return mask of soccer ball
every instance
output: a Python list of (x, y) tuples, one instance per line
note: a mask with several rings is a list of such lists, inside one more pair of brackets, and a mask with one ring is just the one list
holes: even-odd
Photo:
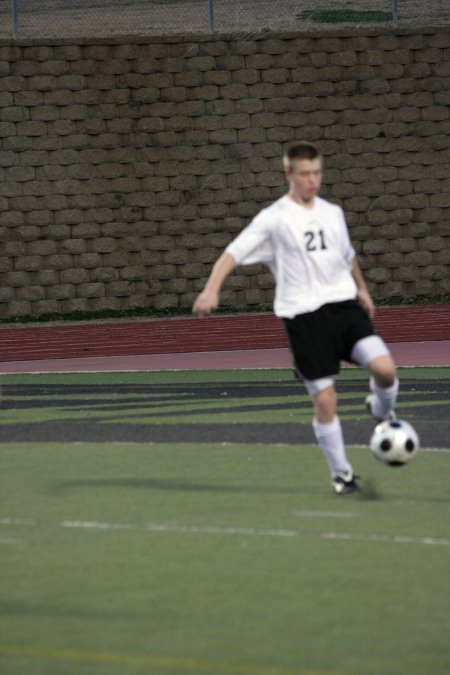
[(418, 435), (410, 423), (400, 420), (387, 420), (378, 424), (375, 429), (371, 438), (370, 447), (376, 458), (383, 463), (393, 467), (402, 466), (410, 461), (417, 453), (420, 446), (420, 441)]

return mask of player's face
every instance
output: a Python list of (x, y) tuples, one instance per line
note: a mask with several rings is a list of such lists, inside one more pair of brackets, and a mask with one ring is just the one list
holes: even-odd
[(290, 186), (290, 191), (298, 198), (306, 202), (312, 200), (319, 190), (321, 185), (322, 177), (322, 163), (320, 157), (312, 160), (302, 159), (293, 161), (290, 170), (285, 173)]

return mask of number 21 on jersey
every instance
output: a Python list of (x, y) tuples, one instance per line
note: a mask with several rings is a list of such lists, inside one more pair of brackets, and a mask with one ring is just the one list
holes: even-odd
[(306, 250), (309, 252), (313, 252), (319, 250), (323, 250), (327, 249), (325, 238), (323, 230), (319, 230), (318, 232), (314, 231), (308, 231), (304, 232), (304, 234), (306, 245)]

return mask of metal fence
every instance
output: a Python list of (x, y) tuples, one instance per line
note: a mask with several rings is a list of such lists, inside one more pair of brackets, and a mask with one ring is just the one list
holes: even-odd
[(342, 0), (0, 0), (0, 36), (38, 37), (107, 36), (124, 34), (149, 35), (247, 31), (310, 30), (350, 27), (374, 27), (420, 25), (450, 25), (450, 0)]

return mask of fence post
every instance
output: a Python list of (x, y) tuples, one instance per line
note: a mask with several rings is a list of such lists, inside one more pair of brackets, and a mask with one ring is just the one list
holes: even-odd
[(17, 0), (12, 0), (12, 11), (13, 31), (13, 32), (15, 36), (18, 32), (18, 23), (19, 25), (18, 16), (18, 9)]
[(209, 22), (210, 32), (214, 32), (215, 28), (214, 11), (214, 0), (208, 0), (208, 8)]
[(392, 0), (392, 16), (393, 24), (397, 26), (399, 22), (398, 17), (398, 0)]

